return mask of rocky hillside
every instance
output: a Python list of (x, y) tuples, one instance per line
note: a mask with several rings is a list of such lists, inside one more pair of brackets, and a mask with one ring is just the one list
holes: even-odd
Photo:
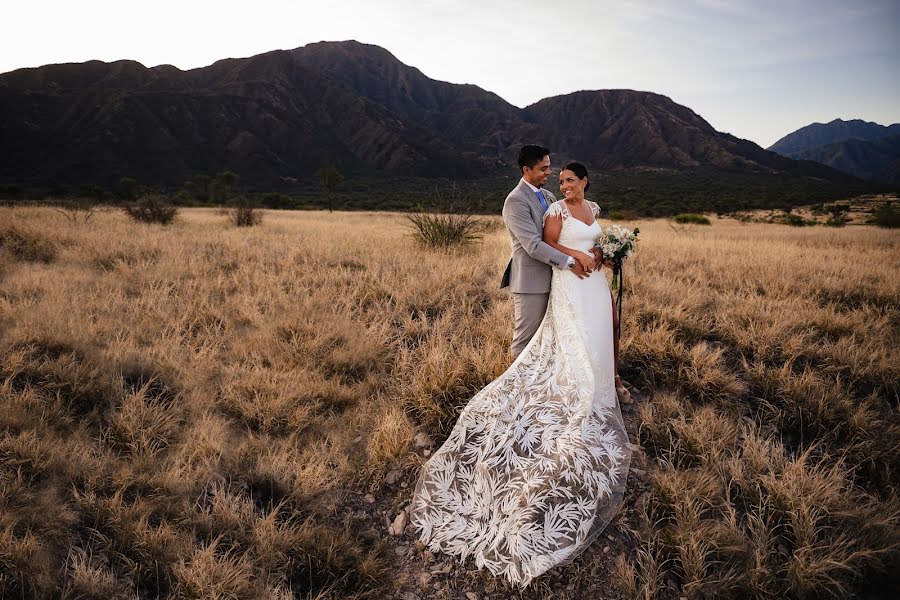
[(797, 158), (816, 161), (867, 180), (900, 184), (900, 134), (869, 141), (854, 139), (816, 147), (797, 153)]
[(513, 173), (516, 147), (529, 141), (550, 146), (556, 163), (576, 157), (593, 169), (644, 167), (679, 169), (699, 168), (817, 178), (829, 181), (848, 180), (846, 176), (819, 164), (792, 160), (716, 130), (694, 112), (659, 94), (624, 89), (581, 92), (545, 99), (523, 110), (476, 86), (434, 81), (379, 47), (351, 41), (318, 43), (287, 51), (275, 51), (243, 59), (224, 59), (207, 67), (184, 71), (168, 65), (149, 68), (132, 61), (62, 64), (14, 71), (0, 76), (0, 182), (113, 183), (125, 175), (146, 183), (177, 186), (195, 174), (234, 170), (248, 188), (273, 188), (285, 181), (309, 179), (324, 164), (334, 164), (350, 176), (396, 176), (472, 178)]

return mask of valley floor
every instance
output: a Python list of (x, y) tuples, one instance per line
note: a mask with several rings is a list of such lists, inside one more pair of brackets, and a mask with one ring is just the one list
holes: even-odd
[(900, 436), (900, 233), (867, 226), (804, 228), (712, 218), (712, 226), (673, 226), (664, 220), (631, 221), (641, 229), (639, 250), (628, 266), (619, 370), (641, 394), (624, 412), (635, 451), (624, 508), (599, 539), (571, 565), (548, 572), (522, 593), (468, 563), (428, 553), (408, 531), (392, 536), (388, 527), (409, 501), (425, 453), (441, 444), (468, 398), (507, 368), (513, 304), (498, 283), (510, 249), (500, 218), (486, 217), (484, 238), (467, 248), (441, 252), (416, 245), (401, 214), (265, 211), (261, 225), (237, 229), (213, 209), (182, 209), (172, 226), (137, 224), (111, 208), (76, 226), (46, 207), (0, 208), (0, 596), (14, 598), (580, 598), (890, 598), (900, 593), (900, 503), (897, 496)]

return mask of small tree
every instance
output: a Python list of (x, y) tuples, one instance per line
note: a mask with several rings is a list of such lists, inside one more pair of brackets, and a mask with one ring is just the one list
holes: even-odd
[(99, 206), (99, 202), (95, 197), (87, 196), (52, 201), (55, 205), (54, 210), (64, 216), (71, 225), (77, 225), (81, 223), (87, 223), (97, 210)]
[(333, 211), (333, 193), (340, 185), (344, 179), (343, 175), (332, 164), (319, 169), (316, 174), (319, 179), (322, 186), (326, 191), (327, 204), (329, 211)]
[(139, 185), (137, 181), (130, 177), (121, 177), (118, 182), (115, 189), (115, 193), (120, 199), (130, 201), (135, 199), (138, 195), (139, 189)]
[(231, 197), (241, 178), (235, 173), (231, 171), (224, 171), (217, 174), (212, 181), (212, 191), (211, 196), (214, 201), (222, 203), (226, 203)]
[(186, 181), (184, 185), (185, 190), (195, 198), (204, 204), (210, 200), (211, 179), (208, 175), (202, 174), (198, 174), (193, 176), (190, 180)]
[(826, 226), (839, 227), (843, 227), (849, 220), (847, 215), (850, 211), (850, 206), (846, 204), (832, 204), (827, 207), (827, 211), (830, 215), (826, 222)]

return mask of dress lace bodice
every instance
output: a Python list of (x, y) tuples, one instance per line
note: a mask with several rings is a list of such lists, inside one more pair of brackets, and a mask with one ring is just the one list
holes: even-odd
[(600, 210), (599, 206), (591, 201), (586, 201), (594, 218), (593, 222), (589, 225), (571, 215), (568, 206), (564, 200), (559, 200), (551, 204), (543, 217), (545, 223), (548, 216), (562, 216), (563, 224), (558, 243), (569, 248), (585, 252), (589, 251), (594, 245), (597, 238), (602, 231), (598, 221)]

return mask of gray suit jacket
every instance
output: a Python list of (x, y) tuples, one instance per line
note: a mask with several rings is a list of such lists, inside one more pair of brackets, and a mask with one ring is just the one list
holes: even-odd
[[(500, 288), (509, 286), (512, 293), (549, 293), (553, 267), (564, 268), (568, 261), (568, 256), (543, 242), (543, 209), (537, 196), (525, 182), (520, 180), (518, 185), (510, 192), (505, 201), (502, 212), (503, 218), (509, 232), (512, 249), (512, 255), (502, 279)], [(557, 199), (547, 190), (541, 189), (548, 205)]]

